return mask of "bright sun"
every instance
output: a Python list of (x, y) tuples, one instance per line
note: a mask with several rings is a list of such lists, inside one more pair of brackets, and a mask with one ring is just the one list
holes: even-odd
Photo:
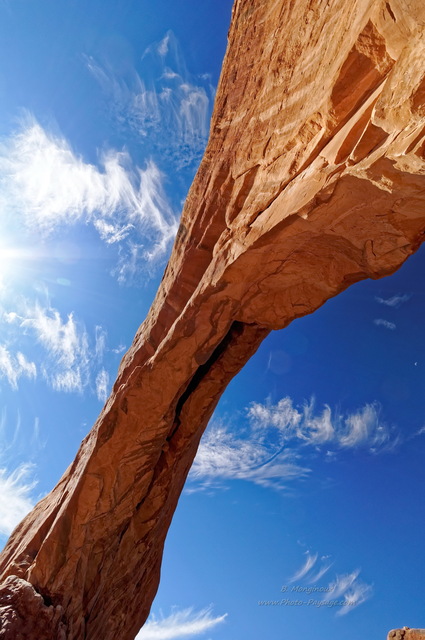
[(31, 264), (36, 257), (37, 250), (24, 245), (11, 236), (2, 234), (3, 237), (0, 240), (0, 284), (2, 291), (10, 284), (12, 280), (20, 279), (25, 276), (26, 279), (31, 271)]

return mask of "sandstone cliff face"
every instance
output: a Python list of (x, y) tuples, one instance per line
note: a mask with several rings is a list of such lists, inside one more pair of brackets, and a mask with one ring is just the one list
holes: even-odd
[(147, 616), (157, 588), (164, 539), (201, 436), (223, 390), (272, 329), (279, 329), (315, 309), (356, 281), (390, 275), (420, 246), (425, 232), (425, 4), (420, 0), (236, 0), (207, 150), (188, 197), (173, 252), (152, 309), (123, 360), (114, 389), (96, 424), (83, 442), (75, 460), (55, 488), (15, 530), (0, 559), (0, 605), (4, 620), (0, 638), (34, 638), (21, 622), (37, 618), (38, 639), (132, 640)]

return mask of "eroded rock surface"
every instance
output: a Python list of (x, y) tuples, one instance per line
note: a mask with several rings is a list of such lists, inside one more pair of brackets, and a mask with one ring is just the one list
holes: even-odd
[[(145, 620), (157, 588), (164, 539), (201, 436), (223, 390), (269, 333), (312, 311), (356, 281), (388, 275), (398, 268), (421, 244), (425, 230), (425, 4), (420, 0), (236, 0), (207, 150), (189, 194), (173, 252), (153, 306), (123, 360), (114, 389), (96, 424), (83, 442), (75, 460), (55, 488), (14, 531), (0, 559), (0, 579), (12, 576), (16, 590), (31, 588), (42, 596), (45, 607), (62, 612), (60, 622), (68, 640), (132, 640)], [(60, 638), (59, 632), (47, 623), (43, 638)], [(5, 638), (18, 638), (19, 614), (15, 631), (0, 631)], [(1, 603), (10, 582), (0, 587)]]
[(411, 629), (408, 627), (403, 627), (403, 629), (397, 629), (390, 631), (388, 635), (387, 640), (425, 640), (425, 629)]
[(66, 629), (63, 621), (63, 608), (59, 605), (55, 606), (47, 603), (31, 584), (24, 580), (15, 576), (9, 576), (4, 582), (0, 591), (0, 639), (5, 640), (66, 640)]

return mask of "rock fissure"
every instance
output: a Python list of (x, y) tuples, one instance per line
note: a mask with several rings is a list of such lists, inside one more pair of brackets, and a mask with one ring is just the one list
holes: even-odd
[(180, 417), (185, 404), (191, 396), (202, 383), (203, 380), (208, 374), (215, 362), (222, 356), (233, 340), (235, 335), (240, 335), (242, 328), (242, 322), (234, 321), (229, 330), (219, 344), (215, 348), (213, 352), (206, 362), (200, 365), (193, 375), (185, 390), (180, 397), (177, 403), (175, 413), (175, 419), (172, 431), (167, 438), (168, 443), (171, 441), (180, 425)]

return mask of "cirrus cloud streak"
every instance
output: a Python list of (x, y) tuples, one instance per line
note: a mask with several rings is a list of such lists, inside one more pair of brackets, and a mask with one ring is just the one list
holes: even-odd
[(163, 188), (163, 175), (153, 160), (148, 160), (144, 168), (134, 166), (127, 151), (108, 150), (100, 156), (98, 166), (85, 162), (81, 156), (74, 152), (67, 140), (44, 129), (32, 116), (28, 116), (18, 132), (0, 145), (1, 198), (3, 207), (18, 216), (23, 216), (24, 223), (34, 231), (49, 235), (61, 226), (82, 223), (92, 223), (105, 243), (110, 244), (120, 243), (128, 237), (141, 243), (145, 242), (150, 246), (143, 256), (147, 261), (163, 254), (175, 234), (177, 226), (176, 218), (169, 204)]
[(212, 607), (206, 608), (200, 611), (196, 612), (191, 607), (183, 610), (173, 610), (171, 614), (167, 617), (162, 617), (158, 618), (152, 615), (137, 636), (135, 640), (173, 640), (179, 638), (186, 638), (200, 635), (212, 629), (225, 621), (227, 614), (215, 617), (212, 614)]
[(321, 411), (316, 411), (314, 400), (296, 407), (291, 398), (287, 397), (273, 404), (269, 401), (262, 403), (253, 402), (246, 411), (247, 422), (237, 435), (227, 426), (219, 422), (213, 423), (203, 436), (189, 476), (189, 483), (186, 489), (189, 493), (203, 488), (216, 487), (229, 480), (246, 480), (265, 487), (285, 489), (290, 481), (307, 478), (312, 471), (304, 461), (313, 452), (323, 451), (328, 459), (344, 451), (360, 449), (375, 454), (393, 450), (399, 442), (399, 437), (394, 428), (383, 422), (380, 416), (380, 407), (377, 403), (365, 405), (356, 411), (345, 415), (325, 405)]

